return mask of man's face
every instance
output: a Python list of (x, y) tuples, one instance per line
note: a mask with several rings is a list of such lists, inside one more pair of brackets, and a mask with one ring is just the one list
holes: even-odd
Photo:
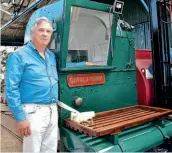
[(32, 42), (38, 45), (41, 45), (47, 47), (47, 46), (49, 43), (51, 39), (52, 32), (52, 28), (50, 24), (44, 21), (43, 21), (38, 25), (37, 26), (34, 30), (33, 30), (31, 34), (32, 36)]

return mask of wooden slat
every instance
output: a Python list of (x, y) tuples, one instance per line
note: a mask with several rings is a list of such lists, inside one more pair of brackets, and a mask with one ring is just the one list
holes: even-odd
[(122, 118), (126, 117), (124, 118), (139, 114), (143, 114), (143, 115), (147, 113), (150, 113), (150, 111), (143, 111), (137, 112), (131, 111), (130, 113), (124, 114), (119, 113), (121, 114), (115, 114), (112, 116), (108, 116), (97, 119), (96, 116), (93, 120), (95, 124), (98, 123), (100, 123), (101, 121), (101, 123), (105, 120), (106, 121), (115, 119), (119, 118), (118, 119)]
[[(126, 121), (137, 118), (139, 121), (142, 116), (147, 116), (152, 114), (156, 114), (152, 112), (148, 112), (146, 113), (141, 113), (138, 115), (139, 114), (134, 115), (136, 114), (132, 115), (131, 115), (127, 117), (125, 116), (121, 118), (117, 119), (109, 120), (105, 121), (98, 125), (99, 124), (95, 124), (90, 127), (95, 128), (103, 126), (108, 126), (114, 124), (120, 123), (121, 122)], [(96, 126), (97, 125), (99, 126)]]
[(159, 111), (160, 112), (169, 111), (169, 109), (161, 108), (157, 107), (153, 107), (141, 105), (136, 106), (141, 109), (146, 110), (157, 111), (155, 112)]
[(69, 127), (72, 129), (80, 132), (86, 134), (90, 136), (96, 136), (97, 132), (94, 130), (88, 127), (84, 126), (81, 124), (79, 124), (70, 120), (71, 119), (66, 119), (65, 122), (69, 124), (66, 124), (68, 128)]
[(105, 111), (107, 112), (96, 113), (96, 115), (93, 119), (93, 123), (89, 126), (85, 126), (83, 125), (70, 120), (71, 119), (66, 119), (65, 122), (66, 126), (90, 136), (101, 136), (105, 135), (118, 133), (123, 130), (135, 126), (146, 123), (155, 119), (157, 119), (161, 118), (170, 114), (172, 114), (172, 110), (157, 108), (158, 107), (141, 106), (135, 105), (137, 106), (133, 106), (125, 108), (115, 110)]
[(100, 121), (100, 122), (96, 120), (96, 117), (94, 122), (94, 119), (93, 121), (95, 125), (100, 123), (109, 122), (114, 121), (112, 120), (119, 121), (125, 119), (129, 119), (134, 116), (137, 117), (152, 113), (155, 113), (153, 112), (143, 112), (139, 113), (136, 113), (130, 114), (126, 116), (125, 115), (123, 116), (114, 116), (114, 118), (107, 118)]
[(137, 108), (137, 104), (136, 106), (132, 106), (118, 109), (106, 111), (97, 113), (96, 114), (97, 117), (107, 115), (113, 114), (114, 112), (117, 113), (124, 112), (128, 110), (136, 109)]
[(104, 119), (110, 118), (113, 117), (117, 117), (124, 116), (125, 114), (125, 116), (135, 113), (147, 112), (151, 112), (149, 111), (141, 110), (139, 109), (135, 109), (137, 110), (128, 111), (119, 113), (115, 113), (110, 115), (103, 116), (99, 117), (101, 116), (97, 117), (97, 114), (96, 117), (94, 117), (93, 121), (95, 118), (97, 122), (98, 121)]

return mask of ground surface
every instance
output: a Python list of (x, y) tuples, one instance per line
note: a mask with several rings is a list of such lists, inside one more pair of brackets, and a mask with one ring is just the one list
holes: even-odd
[(22, 152), (22, 137), (18, 134), (16, 130), (15, 121), (8, 108), (5, 104), (0, 103), (1, 113), (1, 125), (0, 129), (1, 128), (0, 132), (1, 138), (1, 142), (0, 151), (3, 152)]

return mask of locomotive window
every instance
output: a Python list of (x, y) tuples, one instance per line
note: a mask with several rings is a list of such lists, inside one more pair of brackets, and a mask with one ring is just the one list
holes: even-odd
[(55, 42), (56, 42), (55, 38), (56, 40), (56, 32), (53, 32), (51, 38), (50, 42), (48, 46), (49, 49), (54, 52), (56, 48)]
[(88, 61), (88, 54), (87, 50), (68, 50), (68, 58), (67, 56), (68, 61), (66, 62), (70, 62), (74, 63), (79, 62), (83, 62), (84, 60), (84, 62)]
[(71, 7), (70, 26), (70, 28), (68, 45), (67, 64), (66, 62), (67, 67), (83, 66), (98, 65), (103, 65), (103, 66), (107, 65), (107, 61), (109, 48), (110, 38), (110, 30), (111, 28), (110, 23), (113, 23), (109, 20), (112, 19), (112, 14), (111, 14), (104, 12), (89, 9), (77, 7)]

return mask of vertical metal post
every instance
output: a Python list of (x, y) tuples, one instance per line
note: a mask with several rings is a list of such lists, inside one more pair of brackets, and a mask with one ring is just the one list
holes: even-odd
[(170, 51), (169, 46), (169, 38), (168, 33), (169, 35), (168, 29), (169, 31), (168, 26), (168, 24), (164, 22), (167, 22), (168, 21), (167, 12), (167, 0), (165, 0), (160, 4), (161, 6), (161, 19), (160, 17), (162, 27), (163, 39), (164, 40), (163, 47), (163, 59), (164, 63), (163, 61), (164, 67), (163, 65), (164, 71), (164, 87), (163, 85), (164, 93), (164, 101), (166, 105), (166, 107), (168, 107), (170, 103), (170, 89), (171, 84), (170, 67), (170, 60), (169, 49)]
[(161, 34), (161, 30), (160, 21), (158, 20), (160, 17), (160, 15), (158, 9), (159, 9), (157, 4), (157, 0), (149, 0), (150, 20), (151, 36), (152, 54), (153, 73), (154, 77), (154, 92), (155, 102), (154, 104), (159, 107), (162, 107), (163, 105), (163, 98), (162, 89), (163, 79), (162, 70), (163, 70), (161, 62), (162, 62), (161, 49), (162, 49)]
[(167, 12), (166, 5), (168, 0), (161, 1), (155, 0), (149, 0), (150, 18), (151, 34), (152, 54), (153, 72), (154, 78), (154, 89), (155, 105), (159, 107), (162, 107), (171, 108), (172, 104), (171, 99), (171, 86), (170, 67), (170, 60), (169, 41), (168, 31), (167, 20), (168, 20), (167, 16)]

